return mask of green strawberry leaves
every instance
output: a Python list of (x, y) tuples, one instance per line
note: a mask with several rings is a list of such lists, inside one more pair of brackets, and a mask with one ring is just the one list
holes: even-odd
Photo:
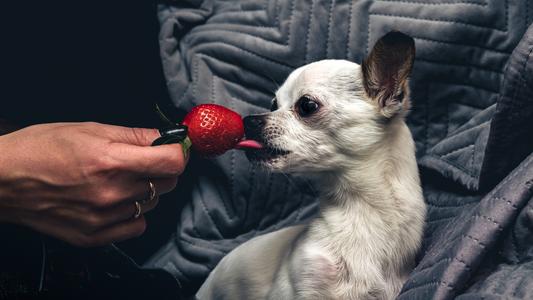
[(158, 115), (162, 120), (165, 124), (170, 125), (159, 130), (161, 137), (156, 139), (150, 146), (155, 146), (169, 144), (177, 143), (181, 144), (185, 157), (187, 157), (187, 150), (191, 147), (192, 143), (187, 135), (188, 126), (182, 125), (176, 125), (165, 116), (161, 111), (158, 105), (156, 105)]

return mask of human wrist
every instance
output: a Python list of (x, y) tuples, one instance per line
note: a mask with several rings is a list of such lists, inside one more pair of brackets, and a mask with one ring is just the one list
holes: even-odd
[(12, 152), (9, 148), (8, 143), (9, 135), (0, 135), (0, 153), (3, 153), (0, 156), (0, 223), (16, 223), (15, 211), (12, 204), (17, 199), (14, 196), (12, 189), (12, 181), (10, 177), (17, 172), (13, 169)]

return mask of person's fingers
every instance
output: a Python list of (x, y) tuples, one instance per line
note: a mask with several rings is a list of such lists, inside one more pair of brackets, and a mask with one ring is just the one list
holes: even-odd
[(160, 137), (158, 129), (136, 128), (117, 126), (111, 125), (107, 125), (96, 123), (88, 123), (89, 126), (93, 126), (93, 129), (95, 133), (103, 137), (109, 138), (111, 140), (115, 142), (139, 146), (150, 146), (153, 142), (155, 140)]
[(92, 124), (95, 133), (110, 140), (108, 156), (118, 163), (123, 169), (134, 173), (139, 177), (143, 178), (166, 177), (175, 177), (180, 175), (183, 171), (188, 161), (189, 155), (185, 155), (180, 144), (170, 144), (151, 147), (152, 142), (160, 136), (158, 129), (132, 128), (106, 125), (101, 127), (100, 124), (96, 123)]
[[(150, 195), (153, 191), (155, 196), (163, 195), (173, 190), (176, 186), (178, 182), (178, 177), (170, 177), (168, 178), (155, 178), (147, 180), (143, 179), (139, 180), (140, 183), (137, 185), (140, 189), (139, 194), (141, 197), (141, 199), (148, 199)], [(149, 185), (151, 181), (152, 185)]]
[(122, 219), (123, 221), (111, 223), (111, 224), (96, 231), (86, 234), (82, 234), (80, 238), (73, 243), (80, 247), (95, 247), (117, 242), (139, 236), (146, 230), (146, 222), (143, 214), (152, 210), (157, 204), (159, 200), (159, 196), (157, 196), (151, 201), (145, 204), (140, 203), (140, 211), (137, 218), (132, 218), (138, 213), (136, 203), (132, 202), (124, 203), (118, 206), (119, 210), (115, 210), (119, 216), (115, 216), (114, 219)]
[[(154, 196), (159, 196), (167, 193), (173, 190), (176, 186), (178, 181), (178, 177), (171, 177), (167, 178), (138, 179), (135, 183), (131, 184), (125, 183), (128, 185), (121, 188), (117, 186), (117, 191), (115, 194), (117, 195), (116, 200), (111, 201), (108, 205), (115, 205), (119, 203), (125, 203), (135, 201), (140, 201), (147, 200), (150, 196), (153, 189), (154, 193)], [(152, 187), (150, 184), (151, 181)]]
[(110, 222), (109, 226), (110, 225), (116, 223), (120, 221), (125, 221), (132, 220), (137, 213), (137, 206), (136, 202), (139, 202), (139, 214), (141, 215), (150, 211), (155, 208), (159, 200), (159, 196), (156, 196), (150, 201), (146, 203), (141, 203), (143, 202), (137, 201), (129, 202), (118, 205), (114, 211), (112, 218), (116, 221), (114, 222)]
[(121, 159), (121, 165), (123, 169), (135, 174), (141, 178), (176, 177), (182, 174), (189, 159), (189, 154), (186, 158), (180, 144), (173, 144), (150, 147), (142, 147), (125, 144), (116, 144), (116, 152), (123, 156), (116, 159)]
[[(74, 234), (62, 239), (76, 246), (85, 248), (101, 246), (121, 241), (139, 236), (146, 230), (146, 222), (144, 217), (141, 213), (138, 218), (115, 223), (98, 231), (87, 234)], [(135, 207), (134, 203), (130, 203), (131, 207)], [(132, 217), (135, 212), (135, 209), (132, 209), (133, 212)]]
[[(137, 206), (136, 202), (139, 202), (139, 216), (152, 210), (157, 206), (159, 200), (159, 196), (170, 191), (176, 186), (178, 180), (176, 176), (175, 178), (163, 178), (147, 180), (141, 178), (135, 185), (134, 192), (123, 200), (111, 206), (104, 206), (96, 207), (83, 218), (79, 219), (80, 225), (83, 229), (82, 231), (88, 235), (93, 234), (113, 225), (120, 222), (130, 221), (137, 213)], [(152, 200), (148, 201), (151, 191), (149, 181), (153, 182), (152, 183), (155, 194)]]
[(54, 217), (41, 218), (44, 216), (37, 216), (30, 221), (26, 222), (26, 226), (47, 235), (55, 237), (73, 245), (81, 247), (95, 247), (124, 240), (138, 236), (143, 233), (146, 227), (146, 223), (143, 214), (152, 210), (158, 204), (159, 198), (157, 195), (152, 201), (144, 204), (140, 204), (140, 210), (137, 218), (133, 218), (137, 212), (137, 206), (135, 202), (121, 203), (110, 209), (93, 209), (83, 212), (79, 210), (72, 210), (64, 208), (55, 211)]
[[(116, 226), (116, 224), (123, 223), (130, 223), (136, 219), (143, 217), (143, 214), (147, 213), (154, 209), (157, 205), (159, 200), (159, 196), (155, 196), (152, 200), (146, 203), (141, 203), (141, 201), (134, 201), (121, 203), (112, 208), (104, 210), (94, 211), (84, 219), (80, 219), (79, 222), (86, 222), (83, 224), (80, 223), (80, 228), (79, 232), (84, 236), (88, 237), (93, 236), (97, 237), (102, 236), (102, 232), (108, 231)], [(125, 239), (136, 236), (131, 234), (131, 232), (136, 232), (135, 228), (130, 228), (124, 233), (125, 237), (122, 239)], [(137, 202), (139, 202), (139, 208), (137, 208)], [(139, 215), (135, 218), (138, 213)], [(115, 242), (120, 240), (115, 240)]]
[(128, 143), (133, 145), (146, 146), (150, 146), (155, 140), (161, 136), (158, 129), (133, 128), (126, 128), (125, 136), (121, 137)]

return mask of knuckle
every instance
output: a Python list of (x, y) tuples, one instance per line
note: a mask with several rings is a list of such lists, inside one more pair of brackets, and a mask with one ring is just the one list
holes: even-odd
[(176, 178), (172, 178), (172, 180), (169, 185), (170, 190), (174, 190), (176, 187), (178, 183), (178, 177), (174, 177)]
[(132, 140), (131, 142), (133, 143), (142, 145), (151, 143), (151, 135), (152, 131), (141, 128), (130, 128), (130, 131)]
[(167, 193), (170, 192), (176, 188), (178, 181), (179, 177), (175, 176), (177, 177), (171, 177), (165, 178), (160, 180), (156, 191), (158, 195), (162, 195)]
[(120, 195), (116, 190), (109, 188), (111, 189), (101, 189), (94, 203), (96, 209), (101, 210), (107, 210), (111, 208), (116, 205), (116, 202), (120, 200)]
[(86, 234), (90, 234), (95, 232), (99, 230), (103, 225), (103, 221), (101, 217), (99, 215), (95, 214), (87, 214), (84, 219), (83, 221), (82, 219), (81, 225), (80, 225), (82, 233)]
[(94, 152), (98, 154), (94, 157), (95, 161), (94, 160), (94, 165), (100, 173), (104, 174), (108, 174), (116, 171), (120, 166), (119, 162), (116, 158), (117, 155), (114, 152), (111, 145), (104, 145)]
[(110, 146), (104, 145), (98, 146), (94, 145), (85, 150), (84, 161), (81, 165), (81, 171), (85, 178), (96, 178), (100, 179), (109, 178), (112, 174), (116, 173), (119, 167), (118, 160), (114, 159), (115, 155), (112, 154), (112, 150)]
[(146, 228), (146, 222), (144, 218), (140, 219), (139, 217), (138, 222), (134, 222), (135, 226), (134, 224), (131, 228), (131, 231), (130, 237), (137, 237), (141, 235), (145, 232)]

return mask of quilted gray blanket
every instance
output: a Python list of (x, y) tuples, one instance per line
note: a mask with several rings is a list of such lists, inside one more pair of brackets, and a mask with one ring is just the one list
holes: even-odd
[[(507, 0), (371, 1), (345, 0), (182, 0), (159, 6), (161, 54), (169, 91), (176, 108), (186, 111), (201, 103), (218, 103), (245, 115), (267, 111), (273, 93), (291, 71), (305, 64), (322, 59), (346, 59), (361, 63), (379, 37), (391, 30), (399, 30), (414, 37), (416, 42), (416, 61), (411, 75), (412, 109), (408, 122), (415, 139), (428, 210), (427, 227), (418, 264), (398, 298), (405, 299), (533, 299), (533, 205), (531, 192), (533, 183), (533, 66), (533, 29), (527, 30), (533, 19), (533, 2)], [(255, 236), (285, 227), (310, 221), (317, 207), (316, 190), (310, 180), (263, 173), (250, 167), (242, 152), (232, 151), (212, 160), (199, 172), (190, 198), (181, 213), (178, 228), (168, 243), (144, 265), (162, 268), (174, 274), (182, 283), (185, 294), (193, 294), (222, 257), (241, 243)], [(195, 167), (194, 159), (188, 166)]]

